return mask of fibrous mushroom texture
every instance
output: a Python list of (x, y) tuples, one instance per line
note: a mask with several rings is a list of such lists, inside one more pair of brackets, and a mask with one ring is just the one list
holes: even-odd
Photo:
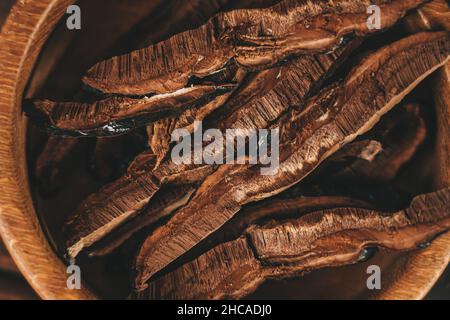
[(416, 0), (398, 1), (381, 0), (377, 1), (320, 1), (284, 0), (272, 7), (264, 9), (242, 9), (220, 14), (201, 27), (181, 33), (167, 40), (147, 48), (101, 62), (92, 68), (83, 82), (103, 92), (129, 94), (142, 94), (171, 92), (185, 86), (192, 77), (202, 78), (224, 67), (233, 56), (242, 67), (252, 70), (270, 67), (290, 57), (307, 52), (318, 52), (326, 50), (341, 42), (343, 37), (352, 34), (362, 35), (379, 30), (367, 28), (367, 7), (373, 4), (379, 5), (386, 14), (382, 20), (382, 30), (390, 27), (410, 10), (425, 2)]
[[(74, 257), (86, 246), (91, 245), (105, 235), (105, 230), (110, 231), (110, 225), (115, 225), (115, 222), (135, 214), (145, 206), (163, 184), (176, 184), (180, 182), (201, 182), (214, 171), (214, 167), (210, 165), (176, 165), (169, 159), (152, 170), (148, 170), (148, 164), (144, 161), (136, 161), (127, 174), (115, 182), (87, 198), (73, 214), (67, 225), (67, 231), (69, 254)], [(349, 50), (346, 45), (345, 48), (339, 48), (334, 52), (313, 57), (303, 57), (289, 65), (285, 77), (278, 79), (272, 76), (264, 77), (265, 89), (252, 101), (235, 96), (231, 97), (230, 113), (226, 102), (223, 108), (228, 115), (227, 120), (216, 123), (217, 127), (223, 129), (237, 127), (242, 129), (261, 128), (269, 127), (277, 118), (291, 106), (296, 105), (301, 105), (309, 94), (313, 93), (314, 85), (321, 81), (334, 70), (341, 61), (342, 56), (347, 55)], [(155, 156), (152, 150), (142, 153), (142, 159)], [(245, 88), (237, 90), (249, 92)], [(248, 110), (243, 114), (242, 109)], [(352, 48), (353, 44), (347, 45)]]
[(278, 170), (272, 175), (261, 175), (258, 166), (226, 167), (207, 178), (208, 190), (198, 194), (165, 225), (151, 235), (145, 242), (138, 257), (136, 265), (138, 273), (136, 285), (140, 289), (151, 276), (162, 269), (220, 227), (247, 203), (260, 200), (277, 194), (302, 180), (324, 160), (343, 146), (369, 130), (377, 123), (381, 116), (389, 111), (430, 74), (449, 60), (450, 46), (450, 37), (446, 32), (439, 33), (423, 33), (408, 37), (385, 47), (367, 57), (362, 63), (351, 71), (346, 80), (325, 89), (310, 101), (305, 110), (299, 111), (293, 110), (280, 119), (280, 162)]
[[(429, 91), (447, 93), (450, 40), (446, 18), (449, 12), (446, 1), (406, 0), (249, 0), (238, 4), (228, 0), (209, 2), (206, 8), (199, 9), (203, 0), (194, 0), (182, 13), (182, 2), (161, 3), (156, 21), (174, 10), (174, 20), (164, 29), (128, 42), (141, 43), (122, 55), (98, 62), (79, 81), (78, 94), (59, 102), (50, 100), (26, 100), (23, 109), (39, 129), (44, 128), (49, 137), (34, 165), (40, 197), (51, 197), (68, 187), (65, 182), (82, 172), (88, 173), (76, 185), (87, 186), (60, 220), (57, 246), (71, 263), (118, 263), (131, 285), (124, 296), (141, 299), (204, 299), (243, 298), (254, 291), (267, 279), (291, 278), (317, 269), (361, 262), (378, 249), (401, 251), (416, 249), (450, 229), (450, 193), (445, 168), (434, 168), (430, 158), (434, 155), (447, 165), (448, 113), (445, 100), (428, 98)], [(278, 134), (267, 139), (267, 155), (277, 160), (268, 167), (260, 153), (254, 162), (250, 150), (254, 143), (248, 134), (252, 130)], [(213, 163), (206, 161), (204, 150), (215, 148), (217, 141), (206, 134), (211, 129), (223, 137), (223, 151)], [(381, 19), (377, 27), (370, 26), (370, 6), (380, 9)], [(144, 19), (134, 30), (153, 26), (156, 22)], [(190, 139), (194, 143), (177, 154), (180, 143)], [(177, 21), (195, 12), (196, 22)], [(439, 69), (440, 74), (436, 86), (429, 76)], [(37, 207), (58, 207), (62, 201), (58, 201)], [(264, 142), (257, 136), (257, 149), (261, 153)], [(229, 150), (234, 152), (237, 161), (228, 162)], [(173, 132), (181, 128), (182, 139)], [(67, 174), (74, 162), (77, 170)], [(181, 164), (173, 155), (183, 158)]]
[(444, 0), (434, 0), (430, 2), (423, 5), (416, 10), (412, 12), (407, 16), (405, 20), (405, 24), (408, 30), (414, 31), (419, 30), (431, 30), (444, 29), (448, 31), (450, 30), (450, 10), (448, 5), (448, 1)]
[(41, 113), (38, 117), (50, 130), (64, 135), (103, 136), (123, 134), (131, 130), (168, 116), (181, 112), (189, 108), (197, 108), (209, 102), (215, 98), (231, 90), (233, 85), (225, 86), (204, 86), (184, 88), (172, 93), (157, 95), (149, 97), (135, 98), (114, 96), (92, 103), (65, 102), (37, 101), (34, 104)]
[(367, 248), (382, 247), (397, 250), (411, 250), (450, 228), (450, 189), (444, 189), (436, 192), (417, 197), (411, 203), (410, 207), (394, 213), (386, 213), (357, 208), (341, 208), (312, 212), (299, 218), (275, 223), (271, 222), (265, 224), (252, 226), (247, 229), (242, 237), (219, 245), (194, 260), (171, 272), (149, 283), (148, 287), (142, 292), (137, 293), (137, 297), (144, 299), (208, 299), (241, 298), (255, 290), (265, 279), (292, 277), (314, 269), (357, 262), (365, 256)]

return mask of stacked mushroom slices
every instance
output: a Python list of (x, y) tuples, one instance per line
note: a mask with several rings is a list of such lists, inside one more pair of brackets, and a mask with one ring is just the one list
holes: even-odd
[[(240, 9), (218, 14), (199, 28), (183, 32), (152, 46), (98, 63), (88, 73), (83, 80), (86, 85), (103, 95), (95, 103), (36, 101), (29, 115), (54, 134), (77, 136), (117, 136), (147, 126), (148, 149), (137, 156), (124, 175), (86, 198), (70, 216), (64, 230), (67, 253), (72, 260), (85, 250), (92, 256), (102, 256), (118, 250), (127, 242), (140, 247), (135, 261), (133, 298), (241, 298), (253, 291), (267, 278), (291, 277), (313, 269), (359, 262), (367, 247), (382, 247), (394, 250), (411, 250), (450, 228), (450, 188), (419, 195), (410, 194), (400, 208), (387, 208), (377, 197), (328, 194), (325, 189), (343, 182), (374, 184), (392, 182), (404, 166), (413, 158), (431, 130), (422, 116), (424, 109), (433, 107), (411, 101), (411, 93), (430, 75), (449, 61), (450, 33), (446, 31), (422, 32), (400, 38), (367, 51), (361, 49), (361, 44), (400, 23), (407, 14), (427, 2), (414, 0), (342, 1), (313, 1), (285, 0), (267, 8)], [(191, 164), (175, 164), (171, 158), (171, 132), (181, 127), (194, 134), (196, 120), (201, 120), (205, 129), (279, 129), (279, 168), (273, 175), (261, 175), (261, 164), (211, 165), (192, 160)], [(381, 29), (367, 28), (367, 6), (378, 4), (383, 15)], [(149, 229), (143, 242), (134, 235)]]

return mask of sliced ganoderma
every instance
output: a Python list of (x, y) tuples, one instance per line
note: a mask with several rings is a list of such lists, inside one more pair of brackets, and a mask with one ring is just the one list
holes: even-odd
[(313, 212), (298, 218), (279, 222), (275, 221), (260, 225), (254, 225), (248, 228), (244, 235), (232, 241), (221, 244), (177, 269), (150, 282), (148, 288), (141, 292), (136, 293), (136, 297), (143, 299), (207, 299), (242, 298), (256, 290), (267, 279), (277, 279), (297, 276), (315, 269), (357, 263), (364, 255), (366, 248), (380, 247), (400, 251), (415, 249), (450, 228), (450, 191), (448, 188), (416, 197), (406, 209), (391, 213), (357, 208), (339, 208)]
[(404, 23), (408, 30), (413, 32), (429, 30), (437, 30), (444, 29), (450, 32), (450, 10), (449, 6), (448, 1), (444, 0), (434, 0), (424, 4), (406, 16)]
[(317, 196), (309, 197), (296, 195), (292, 197), (275, 197), (252, 204), (250, 204), (244, 208), (235, 216), (231, 219), (217, 232), (212, 234), (199, 245), (171, 265), (170, 269), (177, 267), (208, 251), (218, 245), (238, 238), (252, 225), (264, 223), (268, 221), (286, 219), (294, 217), (296, 218), (308, 213), (332, 208), (343, 207), (372, 209), (376, 208), (371, 202), (343, 196)]
[(96, 247), (89, 251), (89, 256), (102, 256), (107, 255), (113, 252), (141, 230), (156, 224), (162, 219), (167, 217), (179, 208), (186, 205), (195, 190), (195, 185), (187, 185), (177, 187), (169, 186), (160, 190), (153, 200), (148, 208), (143, 209), (141, 213), (135, 218), (121, 226), (114, 231), (104, 239), (94, 246)]
[[(68, 221), (66, 230), (68, 253), (73, 258), (84, 248), (91, 245), (99, 240), (116, 227), (133, 216), (150, 202), (152, 198), (162, 185), (177, 183), (201, 182), (214, 171), (214, 167), (209, 165), (177, 165), (169, 160), (162, 163), (153, 170), (149, 170), (145, 162), (137, 161), (131, 170), (135, 174), (128, 174), (90, 196), (77, 208)], [(255, 122), (266, 127), (270, 125), (269, 120), (274, 120), (290, 107), (289, 103), (301, 105), (309, 94), (315, 89), (315, 82), (322, 82), (352, 50), (354, 44), (349, 44), (343, 48), (339, 48), (334, 52), (314, 58), (307, 57), (298, 59), (306, 61), (291, 64), (287, 72), (279, 76), (286, 76), (277, 80), (275, 86), (265, 95), (259, 97), (256, 112), (248, 114)], [(228, 122), (219, 123), (219, 128), (232, 127), (232, 123)], [(145, 159), (146, 155), (154, 157), (153, 151), (149, 151), (140, 155)], [(252, 128), (252, 121), (244, 121)], [(311, 77), (307, 76), (312, 69)], [(274, 109), (273, 105), (281, 104)], [(237, 107), (235, 113), (241, 109)], [(250, 104), (254, 105), (253, 99)]]
[(371, 1), (367, 0), (323, 1), (285, 0), (271, 7), (262, 9), (241, 9), (219, 14), (197, 29), (185, 31), (155, 45), (101, 62), (94, 66), (83, 80), (86, 84), (104, 93), (118, 93), (128, 95), (171, 92), (186, 86), (192, 77), (203, 78), (223, 68), (235, 57), (239, 64), (249, 70), (268, 68), (298, 54), (322, 52), (330, 49), (342, 42), (345, 36), (356, 34), (361, 35), (380, 31), (375, 28), (371, 29), (367, 28), (367, 8), (371, 5), (379, 5), (383, 16), (381, 20), (381, 29), (389, 28), (410, 10), (425, 2), (424, 0), (383, 0)]
[(209, 102), (217, 97), (230, 91), (236, 86), (233, 85), (226, 85), (222, 86), (201, 86), (185, 88), (172, 93), (140, 98), (134, 98), (118, 96), (114, 96), (92, 103), (64, 102), (54, 102), (46, 100), (33, 102), (39, 113), (30, 109), (29, 113), (31, 117), (36, 117), (38, 122), (47, 127), (52, 133), (57, 134), (76, 136), (108, 136), (124, 134), (133, 129), (144, 126), (154, 121), (183, 111), (189, 108), (197, 108)]
[(228, 83), (236, 83), (237, 85), (235, 89), (198, 108), (190, 108), (175, 116), (159, 120), (151, 124), (146, 128), (149, 136), (149, 145), (153, 152), (157, 157), (157, 166), (163, 161), (170, 149), (171, 143), (171, 135), (174, 130), (179, 129), (185, 129), (191, 133), (195, 130), (194, 121), (203, 121), (206, 117), (217, 109), (228, 103), (230, 99), (237, 100), (240, 96), (249, 97), (250, 100), (251, 95), (244, 89), (247, 87), (240, 84), (247, 78), (247, 72), (241, 69), (239, 69), (224, 81)]
[[(322, 84), (361, 42), (358, 38), (338, 47), (330, 53), (303, 56), (295, 59), (281, 67), (273, 68), (254, 73), (248, 74), (237, 89), (228, 95), (225, 95), (202, 108), (190, 109), (175, 119), (164, 119), (151, 126), (150, 145), (161, 161), (166, 155), (170, 148), (171, 134), (174, 129), (183, 128), (191, 132), (195, 131), (194, 121), (203, 121), (210, 128), (217, 128), (221, 130), (232, 129), (266, 128), (272, 123), (290, 106), (300, 108), (308, 96), (319, 89)], [(225, 99), (225, 103), (221, 104), (221, 99)]]
[[(239, 34), (235, 50), (237, 62), (251, 69), (257, 69), (275, 64), (279, 61), (306, 52), (319, 52), (336, 45), (340, 42), (345, 40), (346, 36), (354, 35), (361, 36), (387, 29), (392, 26), (410, 10), (426, 1), (397, 1), (393, 0), (371, 1), (287, 1), (281, 3), (286, 6), (282, 12), (272, 12), (272, 20), (280, 26), (263, 35)], [(369, 7), (374, 5), (379, 7), (381, 15), (379, 28), (369, 27), (370, 14), (367, 13)], [(269, 23), (263, 19), (263, 24)]]
[(342, 83), (331, 86), (312, 99), (306, 109), (301, 111), (293, 110), (280, 119), (280, 149), (279, 166), (273, 175), (261, 175), (260, 166), (225, 166), (205, 180), (206, 187), (200, 189), (188, 205), (178, 211), (167, 224), (158, 229), (146, 239), (136, 260), (137, 275), (135, 284), (138, 291), (142, 289), (149, 278), (189, 250), (219, 228), (239, 211), (242, 205), (267, 198), (279, 193), (300, 181), (314, 170), (318, 165), (344, 145), (370, 130), (379, 121), (381, 116), (389, 111), (428, 76), (449, 60), (450, 48), (450, 35), (446, 32), (416, 34), (389, 45), (370, 55), (355, 68)]

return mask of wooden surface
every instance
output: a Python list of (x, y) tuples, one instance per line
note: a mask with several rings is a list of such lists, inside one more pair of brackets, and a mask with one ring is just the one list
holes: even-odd
[(0, 40), (0, 156), (2, 160), (0, 164), (1, 177), (0, 182), (0, 233), (8, 249), (22, 273), (42, 298), (53, 299), (83, 299), (96, 298), (86, 287), (81, 290), (68, 290), (66, 286), (66, 268), (62, 261), (55, 255), (46, 238), (41, 228), (34, 209), (29, 190), (26, 170), (25, 145), (24, 141), (26, 124), (21, 109), (22, 94), (27, 83), (38, 54), (54, 26), (65, 11), (71, 0), (30, 0), (17, 2), (10, 13), (1, 30)]
[[(20, 272), (1, 241), (0, 242), (0, 300), (11, 300), (36, 299), (37, 296)], [(13, 0), (3, 0), (0, 4), (0, 27), (6, 17), (6, 16), (14, 2)]]
[[(57, 299), (88, 299), (96, 297), (85, 287), (80, 291), (71, 291), (66, 289), (66, 267), (54, 253), (42, 231), (34, 209), (29, 190), (26, 168), (24, 139), (26, 124), (20, 110), (22, 95), (37, 56), (59, 17), (63, 15), (67, 6), (74, 1), (68, 0), (25, 0), (17, 3), (2, 29), (0, 36), (0, 131), (0, 173), (0, 233), (20, 270), (42, 298)], [(450, 249), (450, 235), (448, 234), (435, 241), (428, 249), (410, 255), (402, 266), (396, 269), (395, 281), (378, 297), (388, 299), (419, 299), (425, 296), (448, 265)], [(441, 117), (439, 130), (448, 132), (449, 124), (448, 85), (449, 73), (442, 70), (437, 77), (436, 91), (444, 97), (437, 101), (446, 117)], [(443, 139), (437, 142), (441, 147), (439, 165), (448, 164), (448, 139)], [(3, 279), (0, 275), (0, 290), (2, 285), (13, 289), (20, 280), (20, 276), (13, 282)], [(444, 283), (437, 286), (445, 294), (449, 288), (449, 275), (444, 275)], [(435, 299), (443, 296), (439, 293), (432, 293), (428, 296)], [(14, 274), (14, 264), (8, 259), (8, 267)], [(5, 0), (1, 0), (0, 10), (8, 5)], [(23, 295), (10, 298), (26, 298), (23, 292)], [(446, 179), (439, 183), (448, 183), (448, 175)], [(0, 299), (4, 298), (0, 292)]]

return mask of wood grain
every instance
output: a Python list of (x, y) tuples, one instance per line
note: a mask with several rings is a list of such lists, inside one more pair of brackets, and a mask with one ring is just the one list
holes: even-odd
[(87, 299), (96, 297), (85, 287), (81, 290), (69, 290), (66, 286), (66, 268), (62, 261), (56, 256), (46, 239), (35, 213), (29, 190), (26, 170), (25, 147), (25, 139), (26, 121), (21, 112), (21, 107), (22, 94), (26, 85), (37, 56), (50, 33), (61, 16), (65, 13), (67, 6), (71, 4), (73, 0), (27, 0), (17, 2), (11, 11), (1, 31), (0, 38), (0, 156), (2, 160), (0, 167), (2, 174), (0, 181), (0, 233), (9, 251), (12, 255), (17, 265), (32, 286), (41, 297), (47, 299)]

